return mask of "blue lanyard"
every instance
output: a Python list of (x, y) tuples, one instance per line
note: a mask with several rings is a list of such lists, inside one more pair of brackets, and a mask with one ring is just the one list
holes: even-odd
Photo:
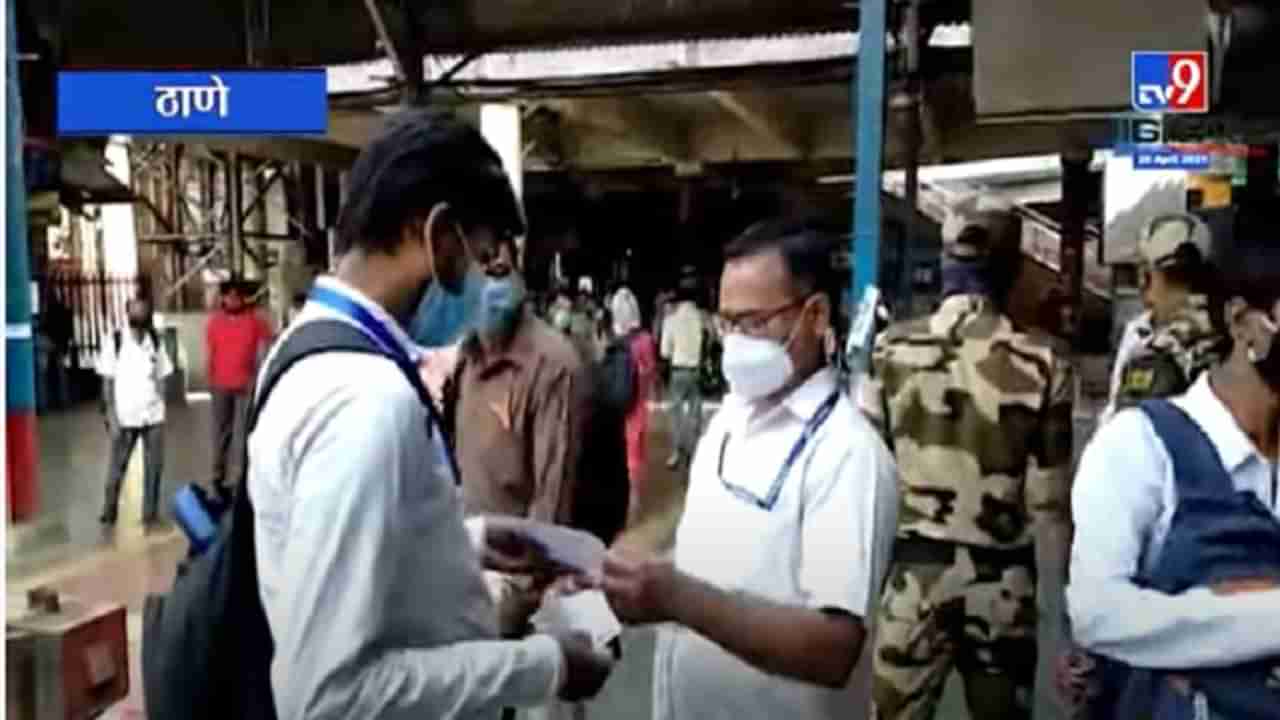
[[(403, 346), (385, 325), (364, 307), (350, 298), (336, 291), (318, 285), (310, 292), (309, 299), (334, 311), (354, 321), (364, 333), (381, 346), (395, 362), (403, 367), (406, 373), (416, 373), (416, 369), (412, 360)], [(455, 457), (448, 445), (447, 439), (441, 437), (447, 462), (454, 477), (455, 483), (460, 482), (460, 474)], [(434, 404), (428, 396), (422, 398), (426, 408), (428, 417), (428, 437), (432, 434), (434, 425), (440, 424)]]
[(771, 510), (777, 500), (787, 476), (804, 451), (808, 444), (821, 428), (833, 411), (840, 397), (840, 389), (831, 393), (805, 425), (800, 436), (792, 446), (771, 487), (767, 497), (761, 498), (746, 489), (730, 483), (724, 479), (723, 468), (729, 437), (727, 432), (722, 441), (720, 452), (718, 473), (724, 487), (736, 496), (749, 502), (765, 510)]
[(406, 350), (385, 325), (363, 306), (343, 294), (318, 285), (310, 293), (310, 299), (355, 321), (362, 331), (381, 346), (396, 362), (408, 365), (413, 364)]

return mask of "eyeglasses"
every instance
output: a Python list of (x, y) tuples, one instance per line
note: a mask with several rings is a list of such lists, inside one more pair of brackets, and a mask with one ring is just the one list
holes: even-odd
[(717, 332), (721, 335), (740, 334), (751, 336), (760, 336), (764, 334), (773, 320), (784, 313), (804, 305), (811, 296), (806, 296), (776, 308), (728, 315), (719, 312), (714, 319)]

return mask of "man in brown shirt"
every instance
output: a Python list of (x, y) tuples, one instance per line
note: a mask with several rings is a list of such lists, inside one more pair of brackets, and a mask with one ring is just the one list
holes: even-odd
[(466, 513), (512, 515), (563, 525), (571, 522), (580, 443), (586, 421), (589, 374), (569, 340), (535, 315), (525, 302), (525, 287), (516, 267), (514, 242), (509, 238), (472, 249), (486, 274), (477, 332), (463, 344), (456, 382), (456, 448)]

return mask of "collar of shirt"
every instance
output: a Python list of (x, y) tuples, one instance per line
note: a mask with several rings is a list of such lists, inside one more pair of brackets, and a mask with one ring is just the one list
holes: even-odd
[(487, 355), (477, 335), (473, 332), (464, 345), (468, 359), (474, 362), (482, 375), (487, 375), (506, 365), (522, 366), (538, 352), (530, 335), (534, 330), (534, 316), (527, 304), (523, 309), (511, 339), (501, 348)]
[(931, 325), (938, 334), (947, 334), (959, 324), (966, 322), (970, 317), (989, 313), (993, 311), (994, 307), (989, 299), (983, 296), (974, 294), (957, 294), (943, 300), (933, 318)]
[(1187, 392), (1175, 402), (1198, 421), (1218, 453), (1228, 472), (1233, 473), (1250, 460), (1255, 459), (1265, 462), (1252, 442), (1239, 426), (1234, 417), (1212, 388), (1208, 373), (1203, 373)]
[(748, 433), (780, 419), (780, 415), (787, 416), (785, 420), (808, 421), (836, 388), (837, 383), (834, 371), (827, 366), (816, 372), (777, 404), (768, 406), (730, 394), (725, 398), (724, 409), (730, 411), (726, 418), (734, 418), (728, 425), (733, 431), (744, 431)]
[[(374, 318), (385, 326), (391, 336), (415, 363), (421, 358), (425, 350), (411, 340), (398, 321), (394, 318), (380, 305), (369, 298), (362, 292), (335, 277), (325, 276), (315, 279), (317, 285), (344, 296), (367, 310)], [(318, 302), (308, 300), (298, 317), (299, 322), (315, 319), (338, 319), (359, 327), (359, 323), (350, 317)]]

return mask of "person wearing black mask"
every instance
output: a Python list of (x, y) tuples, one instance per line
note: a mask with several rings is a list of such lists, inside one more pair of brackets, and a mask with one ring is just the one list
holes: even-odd
[(1274, 718), (1280, 698), (1280, 495), (1276, 473), (1280, 449), (1280, 256), (1274, 217), (1248, 214), (1241, 219), (1219, 262), (1221, 289), (1213, 317), (1231, 345), (1225, 358), (1172, 401), (1152, 400), (1120, 413), (1096, 434), (1080, 462), (1072, 499), (1075, 528), (1067, 599), (1076, 642), (1099, 660), (1097, 669), (1060, 682), (1077, 707), (1091, 694), (1099, 717), (1189, 717)]
[(163, 382), (173, 371), (173, 365), (154, 328), (150, 301), (138, 296), (127, 303), (128, 329), (115, 332), (101, 352), (97, 372), (103, 377), (104, 411), (111, 440), (111, 453), (107, 468), (105, 500), (100, 522), (107, 528), (115, 526), (121, 484), (133, 451), (139, 440), (143, 441), (145, 473), (142, 520), (146, 530), (154, 529), (158, 520), (159, 493), (164, 463), (164, 442), (165, 396)]

